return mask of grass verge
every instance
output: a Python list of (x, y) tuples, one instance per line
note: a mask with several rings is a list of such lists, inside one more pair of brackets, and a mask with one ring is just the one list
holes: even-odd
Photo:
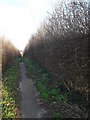
[[(88, 111), (86, 109), (84, 110), (81, 109), (78, 103), (80, 103), (80, 105), (82, 105), (81, 102), (83, 102), (83, 99), (80, 99), (81, 95), (76, 91), (73, 92), (73, 90), (69, 91), (67, 89), (64, 85), (63, 83), (59, 83), (59, 86), (56, 85), (57, 80), (55, 81), (49, 73), (44, 70), (38, 65), (28, 58), (24, 58), (25, 64), (26, 62), (27, 72), (27, 76), (33, 79), (35, 82), (36, 87), (39, 92), (40, 92), (40, 96), (44, 106), (45, 107), (47, 112), (45, 116), (42, 117), (47, 118), (55, 118), (59, 119), (64, 118), (87, 118), (88, 115)], [(76, 94), (72, 95), (74, 94), (72, 93), (77, 93), (75, 97), (75, 95)], [(83, 109), (86, 107), (82, 107)], [(74, 99), (76, 100), (73, 100)]]
[[(52, 103), (58, 103), (59, 105), (59, 102), (63, 102), (62, 101), (66, 103), (68, 100), (68, 94), (65, 93), (65, 94), (60, 93), (59, 89), (54, 86), (51, 85), (53, 82), (53, 80), (51, 76), (36, 64), (29, 59), (28, 58), (24, 58), (25, 64), (26, 62), (27, 72), (27, 76), (33, 79), (34, 81), (35, 79), (35, 83), (36, 87), (40, 93), (40, 96), (43, 102), (50, 107), (51, 104), (52, 106)], [(61, 112), (55, 108), (55, 109), (50, 110), (51, 112), (50, 114), (52, 115), (49, 117), (61, 118)], [(50, 87), (49, 85), (50, 84)]]
[(2, 118), (12, 118), (14, 119), (18, 117), (18, 105), (19, 107), (18, 98), (18, 91), (19, 83), (18, 85), (19, 81), (18, 80), (20, 79), (19, 66), (19, 64), (20, 58), (19, 58), (14, 61), (12, 66), (8, 69), (7, 70), (3, 75), (2, 85), (3, 83), (2, 92), (2, 98), (3, 96), (2, 105)]

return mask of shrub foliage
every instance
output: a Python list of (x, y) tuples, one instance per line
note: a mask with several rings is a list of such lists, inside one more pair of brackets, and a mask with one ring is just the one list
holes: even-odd
[(49, 14), (47, 19), (46, 20), (41, 26), (38, 30), (36, 34), (33, 35), (26, 47), (24, 51), (24, 56), (28, 56), (33, 60), (39, 64), (44, 68), (50, 73), (52, 74), (52, 75), (55, 79), (56, 80), (54, 84), (59, 87), (59, 86), (62, 81), (69, 90), (72, 89), (78, 90), (82, 92), (82, 91), (86, 93), (88, 92), (88, 86), (87, 73), (88, 53), (88, 45), (89, 25), (89, 14), (90, 10), (89, 6), (87, 2), (81, 2), (78, 0), (75, 1), (77, 2), (67, 2), (65, 3), (64, 1), (57, 4), (53, 12), (54, 13)]
[(1, 48), (1, 53), (0, 53), (2, 57), (2, 72), (6, 71), (6, 70), (11, 64), (14, 59), (20, 56), (19, 50), (11, 43), (12, 42), (3, 37), (0, 37), (0, 42), (1, 46), (0, 44)]

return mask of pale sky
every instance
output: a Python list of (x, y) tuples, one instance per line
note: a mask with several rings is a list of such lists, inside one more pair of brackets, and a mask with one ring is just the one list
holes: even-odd
[(59, 0), (0, 0), (0, 36), (2, 36), (2, 35), (11, 40), (18, 49), (23, 50), (31, 36), (31, 35), (35, 33), (39, 27), (41, 22), (43, 22), (44, 19), (47, 15), (47, 11), (50, 12), (51, 12), (54, 7), (55, 3), (59, 2), (57, 1)]

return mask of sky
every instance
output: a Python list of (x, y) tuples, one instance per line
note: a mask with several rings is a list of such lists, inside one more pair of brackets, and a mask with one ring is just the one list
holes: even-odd
[(20, 50), (24, 50), (24, 49), (26, 45), (30, 39), (31, 35), (35, 33), (39, 27), (41, 23), (45, 18), (47, 16), (47, 12), (51, 12), (53, 9), (55, 5), (58, 1), (59, 0), (0, 0), (0, 36), (4, 36), (13, 42), (16, 47)]
[[(56, 3), (61, 0), (0, 0), (0, 36), (5, 36), (3, 37), (7, 38), (13, 42), (16, 47), (20, 50), (24, 50), (24, 49), (26, 45), (30, 39), (31, 36), (35, 33), (36, 33), (41, 24), (48, 14), (47, 12), (51, 12), (53, 9)], [(82, 1), (84, 0), (80, 0)], [(89, 0), (85, 0), (87, 1)]]

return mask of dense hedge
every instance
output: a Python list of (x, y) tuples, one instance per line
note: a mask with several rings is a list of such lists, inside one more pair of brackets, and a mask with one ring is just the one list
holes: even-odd
[(13, 45), (10, 41), (3, 37), (0, 37), (0, 42), (1, 46), (0, 44), (1, 48), (1, 52), (2, 62), (2, 72), (6, 71), (7, 68), (11, 65), (13, 60), (18, 57), (20, 56), (19, 50)]
[(54, 85), (59, 87), (62, 81), (69, 90), (72, 89), (78, 90), (82, 92), (82, 91), (86, 93), (88, 92), (87, 68), (88, 58), (88, 36), (90, 31), (89, 30), (89, 14), (90, 9), (87, 2), (79, 2), (79, 0), (76, 1), (78, 2), (69, 2), (67, 3), (61, 2), (57, 4), (55, 9), (52, 14), (49, 14), (48, 19), (47, 21), (43, 23), (35, 35), (33, 35), (26, 47), (24, 51), (24, 56), (28, 56), (29, 57), (33, 60), (39, 64), (50, 73), (54, 77), (55, 81)]

